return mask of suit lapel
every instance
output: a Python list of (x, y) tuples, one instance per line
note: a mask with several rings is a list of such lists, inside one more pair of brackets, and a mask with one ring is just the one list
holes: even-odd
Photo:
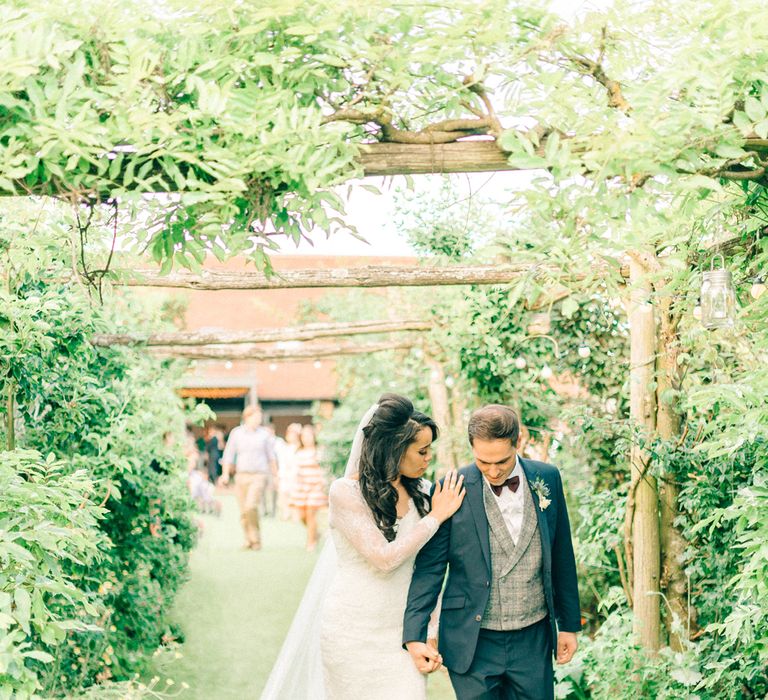
[(533, 487), (533, 483), (536, 478), (540, 478), (539, 473), (527, 464), (528, 460), (520, 458), (520, 463), (525, 474), (529, 492), (531, 496), (534, 509), (536, 514), (539, 530), (541, 540), (544, 572), (551, 571), (551, 545), (547, 518), (540, 507), (538, 494)]
[(489, 524), (484, 504), (483, 491), (483, 481), (480, 472), (473, 463), (469, 469), (465, 478), (466, 496), (466, 501), (469, 503), (474, 523), (481, 546), (482, 553), (485, 560), (488, 571), (491, 572), (491, 562), (489, 532)]

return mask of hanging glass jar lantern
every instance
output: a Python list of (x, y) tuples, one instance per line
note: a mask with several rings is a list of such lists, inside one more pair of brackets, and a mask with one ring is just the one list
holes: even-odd
[(713, 329), (733, 326), (735, 317), (736, 303), (731, 272), (725, 268), (725, 262), (722, 254), (715, 255), (721, 259), (722, 267), (718, 269), (714, 268), (714, 257), (713, 257), (710, 271), (703, 272), (701, 291), (701, 321), (705, 328)]

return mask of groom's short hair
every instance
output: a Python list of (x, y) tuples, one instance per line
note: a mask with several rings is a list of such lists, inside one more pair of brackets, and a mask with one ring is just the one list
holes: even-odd
[(508, 439), (516, 446), (520, 432), (520, 425), (518, 417), (514, 410), (507, 406), (496, 404), (489, 404), (473, 412), (468, 423), (468, 434), (470, 445), (474, 443), (474, 439), (487, 440)]

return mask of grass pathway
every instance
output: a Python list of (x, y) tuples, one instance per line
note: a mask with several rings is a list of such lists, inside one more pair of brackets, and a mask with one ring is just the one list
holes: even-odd
[[(317, 555), (304, 552), (304, 532), (300, 525), (266, 519), (263, 530), (264, 547), (260, 552), (241, 551), (241, 536), (236, 504), (232, 495), (224, 494), (219, 496), (223, 506), (221, 518), (202, 516), (204, 533), (191, 558), (191, 577), (180, 593), (174, 611), (174, 619), (179, 622), (185, 632), (185, 642), (180, 649), (182, 657), (175, 661), (163, 661), (159, 671), (175, 680), (176, 686), (185, 681), (190, 688), (180, 696), (182, 700), (258, 700), (311, 572)], [(445, 673), (437, 673), (430, 678), (430, 700), (452, 700), (454, 696)]]

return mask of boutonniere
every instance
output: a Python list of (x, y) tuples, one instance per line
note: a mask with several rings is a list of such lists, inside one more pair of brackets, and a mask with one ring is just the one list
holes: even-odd
[(545, 483), (539, 476), (532, 482), (532, 488), (538, 496), (539, 506), (543, 512), (551, 503), (549, 487)]

